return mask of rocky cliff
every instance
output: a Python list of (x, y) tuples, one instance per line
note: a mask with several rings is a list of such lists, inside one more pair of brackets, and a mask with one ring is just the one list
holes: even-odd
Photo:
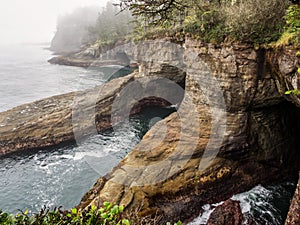
[[(273, 67), (277, 67), (281, 78), (285, 76), (281, 71), (290, 64), (288, 60), (284, 62), (279, 57), (276, 62), (271, 60), (277, 53), (263, 49), (255, 50), (251, 45), (239, 44), (226, 44), (220, 45), (206, 44), (192, 40), (186, 40), (183, 48), (174, 48), (183, 50), (183, 67), (177, 66), (186, 71), (185, 88), (185, 96), (178, 111), (156, 125), (145, 135), (143, 139), (112, 172), (99, 179), (92, 190), (84, 196), (79, 207), (84, 208), (91, 204), (100, 205), (105, 201), (110, 201), (122, 204), (129, 208), (140, 206), (140, 216), (147, 215), (161, 215), (161, 223), (170, 220), (187, 219), (194, 216), (198, 213), (197, 209), (203, 204), (217, 202), (229, 198), (232, 194), (246, 190), (259, 183), (267, 183), (284, 180), (299, 169), (299, 143), (297, 132), (300, 126), (299, 121), (300, 111), (296, 106), (288, 102), (280, 88), (281, 82), (274, 72)], [(159, 55), (161, 64), (180, 65), (180, 60), (173, 57), (167, 62), (168, 57), (163, 50), (166, 43), (159, 45), (157, 42), (147, 48), (147, 58), (151, 54), (152, 59)], [(141, 71), (151, 71), (156, 63), (150, 60), (141, 67)], [(292, 59), (294, 71), (299, 62), (295, 54)], [(176, 55), (173, 51), (169, 49), (169, 55)], [(283, 52), (282, 57), (289, 57)], [(161, 74), (155, 68), (156, 74)]]
[(285, 225), (295, 225), (300, 224), (300, 176), (299, 178), (298, 185), (295, 192), (294, 198), (292, 200), (290, 208)]
[[(284, 180), (297, 173), (299, 169), (299, 139), (297, 133), (300, 127), (300, 111), (293, 96), (287, 96), (283, 94), (289, 84), (289, 76), (300, 64), (293, 49), (283, 49), (279, 52), (272, 49), (254, 49), (252, 45), (230, 43), (221, 45), (207, 44), (188, 39), (178, 44), (165, 39), (121, 46), (100, 55), (100, 61), (109, 59), (118, 52), (124, 52), (132, 62), (140, 64), (139, 73), (114, 80), (101, 87), (101, 96), (98, 89), (82, 93), (72, 93), (43, 100), (8, 111), (0, 114), (0, 147), (2, 154), (23, 149), (42, 147), (77, 140), (92, 133), (90, 128), (96, 125), (96, 132), (111, 126), (116, 122), (120, 121), (130, 114), (139, 112), (144, 106), (174, 104), (179, 105), (177, 112), (172, 114), (152, 127), (139, 144), (107, 175), (98, 179), (94, 186), (83, 198), (78, 207), (82, 209), (94, 204), (101, 206), (105, 200), (124, 205), (128, 211), (139, 208), (139, 216), (155, 216), (160, 219), (160, 224), (169, 221), (190, 219), (199, 213), (198, 209), (204, 204), (218, 202), (230, 198), (233, 194), (245, 191), (260, 183), (264, 184)], [(15, 114), (19, 115), (19, 120), (11, 119)]]

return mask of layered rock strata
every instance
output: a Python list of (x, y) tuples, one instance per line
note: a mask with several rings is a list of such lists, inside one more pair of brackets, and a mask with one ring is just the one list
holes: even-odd
[[(0, 156), (6, 154), (24, 150), (45, 148), (63, 144), (71, 144), (81, 140), (90, 135), (94, 135), (120, 122), (131, 115), (141, 112), (145, 107), (152, 106), (166, 106), (182, 101), (183, 91), (179, 92), (176, 89), (167, 91), (166, 89), (171, 82), (156, 78), (150, 81), (143, 79), (136, 79), (134, 74), (121, 78), (115, 79), (107, 83), (89, 90), (78, 92), (73, 92), (44, 99), (31, 103), (19, 106), (5, 112), (0, 112)], [(157, 83), (163, 83), (164, 87), (157, 91), (164, 98), (157, 98), (150, 93), (153, 86)], [(120, 112), (124, 112), (130, 106), (131, 106), (126, 115), (120, 114)], [(122, 91), (127, 90), (122, 96)], [(140, 96), (145, 96), (141, 100)], [(117, 114), (112, 117), (112, 113)], [(164, 99), (169, 99), (169, 102)]]
[[(126, 206), (127, 211), (139, 207), (139, 216), (159, 216), (161, 225), (168, 221), (189, 219), (199, 214), (198, 210), (203, 204), (219, 202), (228, 199), (234, 194), (248, 190), (259, 183), (264, 184), (288, 179), (294, 172), (299, 170), (299, 140), (297, 133), (300, 127), (300, 110), (285, 99), (280, 88), (281, 78), (276, 77), (273, 70), (277, 67), (276, 71), (281, 75), (290, 60), (282, 60), (278, 63), (276, 54), (263, 49), (256, 50), (249, 44), (231, 44), (213, 45), (187, 39), (183, 46), (170, 43), (166, 40), (148, 42), (135, 48), (128, 47), (123, 51), (130, 57), (135, 57), (140, 66), (140, 73), (112, 81), (102, 87), (100, 98), (96, 98), (96, 105), (93, 96), (98, 96), (99, 90), (81, 93), (73, 93), (44, 100), (0, 114), (1, 151), (3, 155), (8, 152), (31, 148), (42, 147), (79, 139), (92, 133), (91, 126), (96, 126), (96, 132), (124, 119), (129, 113), (137, 113), (144, 106), (153, 104), (162, 105), (180, 103), (179, 109), (168, 117), (154, 125), (137, 146), (107, 175), (98, 179), (95, 185), (83, 198), (78, 208), (83, 209), (91, 205), (101, 206), (105, 200)], [(161, 88), (162, 81), (156, 76), (163, 76), (185, 88), (184, 99), (178, 97), (177, 89), (171, 86), (166, 89)], [(122, 94), (126, 87), (132, 87), (126, 95), (125, 101), (116, 97)], [(32, 107), (36, 104), (36, 111), (30, 112), (22, 111)], [(20, 113), (20, 119), (11, 118)], [(144, 91), (145, 87), (149, 87), (149, 93)], [(112, 111), (115, 102), (118, 108)], [(74, 111), (74, 95), (76, 94), (75, 107)]]
[[(73, 131), (73, 120), (72, 122), (73, 113), (78, 112), (83, 113), (89, 109), (95, 109), (96, 101), (99, 105), (99, 110), (97, 113), (104, 119), (99, 126), (99, 129), (107, 128), (110, 115), (109, 108), (117, 93), (129, 82), (133, 80), (132, 76), (115, 80), (101, 87), (101, 91), (100, 100), (98, 97), (100, 89), (99, 88), (82, 92), (75, 92), (56, 96), (40, 100), (33, 103), (22, 105), (7, 111), (0, 113), (0, 155), (22, 150), (41, 148), (58, 145), (59, 144), (74, 142), (75, 138)], [(80, 102), (84, 102), (86, 108), (80, 106)], [(86, 97), (89, 96), (90, 101), (88, 102)], [(87, 128), (91, 125), (88, 123)]]
[(249, 45), (236, 44), (220, 45), (205, 44), (191, 40), (185, 40), (184, 61), (186, 66), (185, 97), (178, 111), (157, 124), (145, 135), (143, 139), (112, 172), (100, 178), (90, 192), (85, 195), (78, 208), (84, 208), (92, 204), (101, 206), (104, 201), (109, 201), (124, 205), (130, 209), (141, 205), (140, 216), (149, 215), (161, 215), (161, 224), (167, 221), (185, 220), (198, 214), (197, 210), (202, 204), (218, 202), (229, 198), (235, 193), (245, 191), (260, 183), (264, 184), (283, 180), (289, 177), (291, 171), (295, 172), (299, 165), (299, 155), (298, 151), (299, 141), (296, 133), (300, 126), (299, 121), (300, 112), (298, 108), (287, 102), (277, 89), (276, 81), (267, 60), (265, 49), (255, 50)]

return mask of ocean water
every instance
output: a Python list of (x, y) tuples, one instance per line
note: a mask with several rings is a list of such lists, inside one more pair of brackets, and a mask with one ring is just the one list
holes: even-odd
[[(284, 225), (285, 220), (289, 209), (290, 201), (293, 197), (293, 193), (296, 187), (296, 182), (286, 182), (275, 185), (271, 185), (265, 186), (259, 185), (246, 192), (234, 195), (231, 199), (235, 200), (240, 202), (240, 206), (245, 219), (243, 224), (248, 225), (248, 218), (255, 218), (256, 223), (263, 225)], [(219, 202), (221, 203), (211, 204), (212, 205), (207, 204), (202, 207), (203, 212), (196, 218), (191, 222), (187, 225), (199, 225), (206, 224), (211, 214), (217, 206), (221, 205), (224, 202)]]
[(9, 45), (5, 46), (0, 46), (0, 111), (4, 111), (24, 103), (31, 102), (42, 98), (77, 90), (80, 90), (102, 84), (105, 80), (104, 76), (99, 76), (99, 72), (94, 70), (75, 67), (54, 65), (49, 64), (47, 60), (53, 57), (52, 53), (44, 48), (48, 46), (34, 45)]
[[(170, 114), (173, 110), (160, 108), (152, 108), (131, 118), (128, 122), (121, 124), (118, 130), (112, 129), (98, 135), (89, 138), (78, 145), (31, 152), (18, 153), (4, 157), (0, 157), (0, 209), (10, 212), (15, 212), (19, 209), (28, 209), (32, 212), (36, 212), (44, 206), (62, 206), (66, 208), (70, 208), (78, 204), (81, 198), (92, 186), (96, 181), (98, 177), (107, 173), (140, 141), (142, 137), (158, 118), (162, 118)], [(44, 48), (48, 46), (34, 45), (0, 46), (0, 111), (5, 111), (18, 105), (34, 101), (42, 98), (73, 91), (87, 89), (103, 83), (111, 78), (116, 69), (111, 70), (107, 68), (101, 71), (92, 68), (88, 69), (48, 64), (47, 60), (52, 57), (51, 52)], [(295, 185), (295, 183), (287, 183), (265, 187), (258, 186), (247, 192), (233, 196), (234, 200), (239, 200), (244, 214), (256, 216), (261, 224), (276, 225), (282, 225), (286, 215)], [(205, 211), (189, 225), (205, 224), (214, 209), (218, 204), (202, 206)]]
[[(32, 212), (36, 212), (44, 206), (62, 206), (66, 208), (70, 208), (78, 204), (82, 196), (89, 190), (99, 177), (110, 171), (140, 140), (145, 133), (153, 124), (153, 119), (162, 118), (171, 113), (173, 109), (151, 108), (140, 114), (132, 117), (125, 123), (120, 124), (115, 132), (113, 129), (91, 137), (77, 145), (52, 149), (18, 153), (0, 158), (0, 209), (10, 212), (15, 212), (19, 209), (28, 209)], [(42, 98), (73, 91), (87, 89), (103, 83), (112, 76), (116, 76), (115, 72), (120, 70), (120, 67), (99, 69), (91, 68), (86, 69), (75, 67), (52, 65), (46, 61), (52, 57), (51, 52), (45, 49), (46, 46), (32, 45), (20, 46), (0, 46), (0, 111), (5, 111), (18, 105), (34, 101)], [(125, 75), (124, 70), (120, 75)]]

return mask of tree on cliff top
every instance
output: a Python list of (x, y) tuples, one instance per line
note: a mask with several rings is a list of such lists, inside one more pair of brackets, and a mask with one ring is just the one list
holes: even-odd
[(120, 9), (114, 5), (111, 1), (108, 1), (106, 5), (98, 15), (98, 17), (94, 26), (90, 26), (89, 28), (89, 32), (95, 36), (96, 36), (99, 41), (104, 42), (112, 42), (116, 39), (118, 39), (125, 36), (132, 31), (133, 27), (131, 20), (133, 19), (130, 12), (127, 9), (119, 13)]
[(140, 20), (144, 20), (143, 26), (182, 30), (206, 41), (222, 41), (227, 37), (247, 42), (268, 43), (278, 39), (283, 31), (285, 21), (284, 16), (288, 7), (292, 2), (288, 0), (267, 0), (263, 1), (259, 0), (159, 0), (155, 1), (149, 0), (119, 0), (118, 4), (123, 10), (128, 9)]
[(155, 1), (147, 0), (121, 0), (119, 4), (122, 10), (128, 9), (133, 12), (131, 13), (135, 16), (140, 17), (145, 17), (151, 21), (149, 22), (156, 24), (161, 23), (167, 20), (173, 20), (174, 18), (174, 14), (185, 11), (185, 9), (189, 7), (189, 0), (159, 0)]
[(140, 17), (144, 17), (148, 19), (150, 23), (154, 24), (158, 24), (162, 23), (167, 20), (172, 20), (176, 19), (180, 15), (188, 15), (190, 10), (194, 11), (195, 10), (201, 10), (210, 6), (216, 6), (216, 5), (220, 6), (224, 4), (229, 4), (233, 5), (243, 1), (244, 0), (158, 0), (154, 1), (150, 0), (119, 0), (118, 6), (120, 6), (122, 10), (127, 9), (131, 11), (134, 16)]

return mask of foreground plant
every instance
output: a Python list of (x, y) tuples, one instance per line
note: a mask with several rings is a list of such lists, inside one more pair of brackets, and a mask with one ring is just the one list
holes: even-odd
[[(140, 224), (139, 222), (135, 223), (130, 222), (126, 217), (127, 214), (124, 214), (124, 206), (114, 205), (108, 202), (104, 202), (103, 207), (99, 208), (95, 206), (91, 206), (88, 210), (80, 211), (78, 209), (74, 208), (70, 210), (63, 210), (60, 208), (55, 208), (51, 210), (45, 207), (37, 214), (30, 215), (27, 209), (25, 212), (21, 211), (15, 215), (6, 213), (0, 210), (0, 224), (3, 225), (127, 225)], [(181, 225), (183, 222), (179, 221), (173, 225)], [(167, 225), (172, 225), (168, 221)], [(157, 224), (152, 222), (149, 224)], [(152, 220), (148, 220), (149, 223)]]
[(68, 211), (63, 210), (60, 208), (56, 208), (52, 210), (45, 208), (41, 210), (38, 214), (31, 215), (30, 216), (27, 209), (25, 212), (21, 211), (15, 215), (5, 213), (0, 210), (0, 224), (3, 225), (51, 225), (114, 225), (130, 225), (130, 221), (124, 217), (123, 210), (124, 212), (124, 206), (112, 205), (111, 203), (105, 202), (103, 207), (99, 209), (95, 206), (91, 206), (88, 210), (84, 211), (80, 211), (75, 208)]

